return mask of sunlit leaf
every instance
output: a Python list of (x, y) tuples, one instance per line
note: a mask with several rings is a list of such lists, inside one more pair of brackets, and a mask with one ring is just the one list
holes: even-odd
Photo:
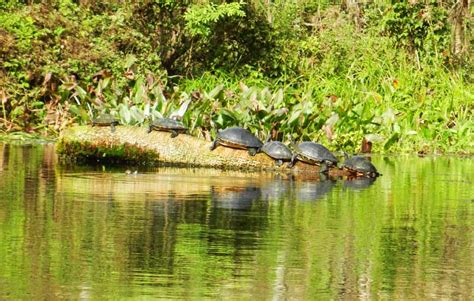
[(394, 111), (390, 108), (381, 115), (383, 121), (385, 125), (392, 124), (395, 120), (395, 115)]
[(187, 94), (183, 95), (188, 98), (181, 104), (181, 105), (179, 109), (171, 113), (170, 116), (172, 118), (183, 118), (192, 100)]
[(334, 127), (334, 126), (339, 120), (339, 115), (337, 113), (333, 113), (329, 119), (327, 119), (325, 123), (327, 126)]
[(147, 102), (144, 107), (144, 108), (143, 112), (145, 116), (149, 116), (150, 114), (150, 104), (151, 103)]
[(288, 121), (288, 123), (292, 123), (298, 119), (302, 114), (302, 110), (297, 110), (293, 111)]
[(75, 90), (78, 95), (81, 99), (83, 99), (87, 96), (87, 92), (84, 89), (77, 85), (75, 88)]
[(382, 142), (384, 139), (385, 138), (381, 135), (375, 134), (368, 134), (364, 136), (367, 141), (374, 142)]
[(136, 107), (135, 106), (130, 109), (131, 116), (133, 119), (133, 120), (138, 122), (139, 123), (143, 123), (143, 122), (145, 118), (144, 114)]
[(223, 89), (224, 87), (225, 86), (221, 84), (219, 85), (218, 85), (208, 93), (208, 97), (211, 99), (215, 98)]
[(137, 61), (137, 57), (136, 56), (132, 54), (128, 54), (125, 59), (124, 69), (128, 69)]
[(125, 124), (129, 124), (131, 121), (131, 114), (129, 110), (126, 105), (121, 104), (119, 108), (119, 112), (123, 123)]
[(283, 102), (284, 95), (283, 91), (284, 90), (280, 88), (279, 90), (278, 88), (278, 90), (274, 96), (274, 102), (275, 106), (277, 106), (282, 102)]
[(248, 88), (249, 90), (248, 86), (247, 86), (241, 81), (240, 80), (239, 85), (240, 88), (243, 93), (247, 92)]

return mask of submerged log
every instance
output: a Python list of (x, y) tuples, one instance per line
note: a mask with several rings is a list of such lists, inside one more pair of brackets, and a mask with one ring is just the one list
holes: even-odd
[[(277, 168), (274, 161), (264, 153), (260, 153), (254, 156), (250, 156), (247, 151), (220, 146), (211, 152), (209, 148), (212, 142), (182, 133), (173, 139), (168, 132), (153, 131), (147, 134), (145, 127), (118, 126), (113, 133), (109, 127), (76, 126), (63, 131), (56, 145), (57, 152), (61, 161), (66, 162), (79, 163), (84, 162), (115, 163), (133, 165), (196, 167), (201, 167), (234, 170), (272, 170), (319, 173), (319, 167), (299, 162), (292, 168), (288, 168), (288, 162)], [(346, 172), (337, 168), (331, 168), (329, 174), (331, 176), (346, 176)]]

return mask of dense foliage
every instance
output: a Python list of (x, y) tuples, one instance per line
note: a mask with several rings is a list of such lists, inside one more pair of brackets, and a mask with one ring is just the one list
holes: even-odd
[(460, 8), (449, 1), (403, 1), (360, 4), (356, 10), (336, 1), (220, 1), (156, 0), (144, 1), (85, 1), (55, 0), (42, 3), (8, 1), (0, 2), (0, 131), (5, 132), (23, 132), (54, 136), (63, 128), (75, 123), (87, 123), (92, 116), (108, 110), (129, 124), (142, 124), (148, 114), (161, 115), (180, 114), (187, 108), (183, 118), (194, 134), (210, 138), (218, 128), (234, 125), (246, 126), (263, 138), (270, 134), (276, 139), (314, 139), (329, 145), (334, 149), (357, 151), (363, 139), (374, 142), (374, 151), (473, 152), (474, 63), (471, 13), (464, 18), (463, 52), (453, 52), (454, 15)]

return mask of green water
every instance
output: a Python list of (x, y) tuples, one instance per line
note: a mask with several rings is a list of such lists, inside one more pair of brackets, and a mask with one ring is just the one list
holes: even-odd
[(373, 158), (373, 162), (384, 175), (375, 181), (317, 181), (308, 176), (292, 178), (285, 175), (243, 173), (196, 169), (157, 169), (153, 171), (139, 171), (136, 175), (125, 173), (126, 167), (113, 169), (97, 167), (68, 168), (57, 166), (52, 146), (16, 146), (0, 144), (0, 299), (27, 299), (44, 300), (67, 299), (167, 299), (317, 300), (340, 299), (445, 299), (472, 300), (474, 296), (474, 158), (397, 156)]

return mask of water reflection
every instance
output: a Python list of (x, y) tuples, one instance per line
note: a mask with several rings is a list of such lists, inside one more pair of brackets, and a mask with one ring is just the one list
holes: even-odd
[(288, 197), (291, 189), (292, 182), (288, 177), (284, 177), (280, 175), (276, 175), (273, 179), (262, 184), (261, 188), (262, 194), (262, 199), (269, 201), (277, 201)]
[[(388, 160), (373, 158), (384, 172), (384, 176), (376, 179), (333, 180), (321, 178), (316, 174), (295, 176), (266, 173), (258, 174), (199, 169), (182, 169), (162, 168), (127, 176), (122, 169), (83, 168), (68, 169), (56, 166), (53, 148), (41, 146), (20, 147), (0, 144), (0, 299), (120, 299), (125, 297), (160, 299), (231, 299), (236, 298), (317, 300), (322, 299), (385, 299), (472, 299), (473, 233), (474, 208), (472, 201), (474, 161), (461, 158), (395, 158)], [(353, 188), (358, 193), (346, 193)]]
[(211, 198), (214, 206), (220, 208), (228, 209), (243, 210), (251, 208), (253, 203), (260, 198), (262, 193), (260, 187), (233, 187), (231, 188), (227, 187), (220, 189), (213, 186), (211, 189)]
[(303, 202), (308, 201), (314, 201), (318, 200), (322, 198), (332, 190), (335, 186), (337, 182), (334, 180), (322, 176), (319, 180), (315, 181), (293, 181), (293, 185), (294, 195), (295, 199)]
[(349, 178), (344, 181), (343, 187), (347, 189), (356, 190), (362, 190), (366, 189), (375, 183), (375, 182), (377, 178), (360, 177), (358, 178)]

